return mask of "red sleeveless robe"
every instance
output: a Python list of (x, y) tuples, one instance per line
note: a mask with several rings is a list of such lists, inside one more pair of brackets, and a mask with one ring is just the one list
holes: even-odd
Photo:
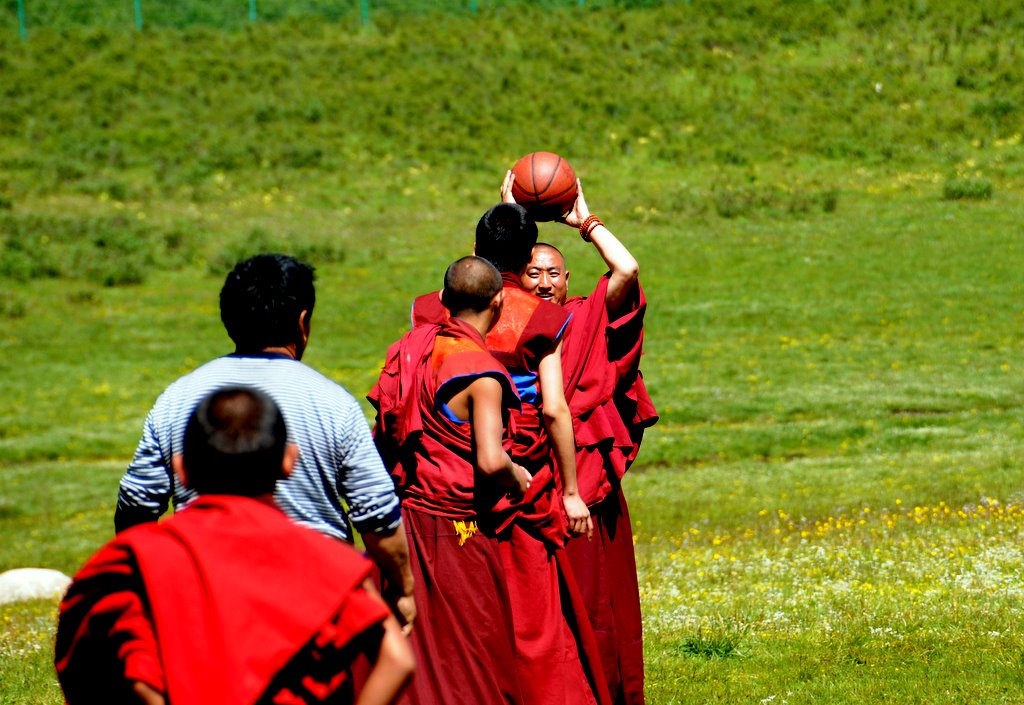
[[(378, 410), (374, 436), (396, 481), (402, 504), (415, 582), (418, 623), (411, 640), (419, 667), (404, 701), (413, 705), (443, 705), (449, 703), (524, 703), (515, 674), (507, 665), (514, 662), (514, 633), (509, 594), (493, 510), (505, 492), (475, 470), (471, 425), (450, 414), (444, 402), (465, 385), (485, 375), (496, 379), (504, 386), (503, 414), (520, 406), (507, 370), (485, 349), (482, 335), (463, 321), (451, 318), (440, 325), (422, 326), (410, 332), (390, 348), (381, 376), (368, 398)], [(506, 451), (512, 438), (506, 437)]]
[(167, 521), (142, 525), (123, 532), (91, 558), (77, 575), (61, 605), (55, 652), (55, 666), (68, 703), (136, 703), (128, 688), (137, 679), (164, 693), (169, 702), (214, 705), (229, 703), (315, 703), (332, 696), (340, 702), (355, 702), (355, 683), (379, 648), (387, 606), (361, 588), (370, 571), (370, 563), (349, 547), (294, 523), (274, 507), (252, 498), (207, 494)]

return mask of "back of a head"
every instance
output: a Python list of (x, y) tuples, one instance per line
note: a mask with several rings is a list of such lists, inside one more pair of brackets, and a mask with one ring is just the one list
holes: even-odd
[(239, 350), (249, 352), (258, 351), (270, 347), (285, 346), (296, 341), (299, 334), (298, 317), (304, 309), (310, 318), (315, 304), (314, 273), (313, 267), (290, 256), (279, 254), (260, 254), (238, 263), (227, 277), (220, 294), (221, 319), (229, 335)]
[(501, 272), (517, 273), (529, 262), (532, 249), (536, 243), (538, 235), (536, 222), (523, 207), (517, 204), (501, 203), (494, 206), (485, 213), (477, 223), (475, 254), (491, 262)]
[(255, 496), (271, 492), (282, 475), (282, 466), (287, 440), (284, 419), (278, 407), (269, 396), (254, 389), (243, 387), (224, 387), (210, 394), (199, 403), (190, 417), (185, 430), (183, 455), (189, 486), (200, 494), (221, 494)]
[(487, 309), (494, 297), (502, 290), (503, 284), (500, 273), (489, 261), (478, 256), (466, 256), (449, 265), (445, 275), (441, 301), (453, 316), (465, 311), (481, 312)]

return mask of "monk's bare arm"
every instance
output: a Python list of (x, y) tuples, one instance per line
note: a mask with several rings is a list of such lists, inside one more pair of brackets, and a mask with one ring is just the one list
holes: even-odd
[[(638, 278), (639, 268), (638, 262), (629, 251), (607, 227), (602, 224), (593, 228), (590, 232), (590, 240), (610, 270), (610, 280), (607, 288), (606, 305), (610, 314), (618, 311), (628, 298)], [(585, 199), (579, 179), (577, 179), (578, 194), (572, 211), (561, 221), (578, 229), (591, 214)]]
[(397, 702), (403, 691), (410, 681), (415, 670), (415, 660), (410, 646), (399, 624), (392, 616), (383, 622), (384, 634), (373, 667), (358, 695), (354, 705), (390, 705)]
[(142, 705), (165, 705), (166, 701), (163, 694), (153, 688), (149, 685), (141, 681), (133, 681), (132, 686), (132, 690)]
[(613, 314), (620, 310), (629, 298), (638, 279), (639, 267), (638, 263), (628, 250), (609, 229), (602, 224), (593, 229), (590, 236), (593, 243), (609, 268), (610, 276), (606, 297), (606, 305), (609, 313)]
[(391, 532), (368, 532), (360, 534), (367, 552), (371, 558), (379, 567), (387, 580), (385, 599), (400, 620), (405, 634), (410, 633), (417, 614), (413, 591), (414, 580), (410, 563), (407, 540), (404, 525), (400, 523)]
[(508, 488), (520, 496), (525, 493), (529, 483), (529, 474), (520, 466), (516, 465), (502, 447), (503, 432), (502, 405), (503, 390), (500, 383), (492, 377), (480, 377), (472, 382), (465, 391), (469, 419), (471, 424), (476, 466), (482, 473), (494, 479), (496, 483), (503, 487)]
[(593, 528), (590, 513), (579, 494), (576, 475), (575, 442), (570, 411), (564, 395), (561, 361), (561, 342), (541, 359), (538, 368), (542, 402), (542, 411), (562, 480), (563, 501), (571, 530), (577, 534), (585, 533), (590, 536)]

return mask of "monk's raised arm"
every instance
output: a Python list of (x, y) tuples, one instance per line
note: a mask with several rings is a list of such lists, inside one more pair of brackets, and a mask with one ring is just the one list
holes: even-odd
[(610, 279), (607, 289), (606, 302), (609, 314), (615, 314), (627, 300), (638, 278), (639, 266), (637, 261), (630, 252), (608, 228), (597, 218), (593, 217), (585, 199), (579, 179), (577, 179), (577, 188), (578, 194), (573, 209), (561, 222), (579, 229), (584, 238), (593, 244), (609, 269)]

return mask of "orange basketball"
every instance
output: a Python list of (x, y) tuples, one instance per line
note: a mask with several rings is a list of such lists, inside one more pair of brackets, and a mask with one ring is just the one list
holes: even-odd
[(577, 196), (576, 174), (571, 166), (559, 155), (548, 152), (534, 152), (520, 158), (511, 169), (515, 177), (512, 188), (512, 194), (517, 203), (525, 207), (537, 221), (549, 221), (557, 219), (572, 209)]

